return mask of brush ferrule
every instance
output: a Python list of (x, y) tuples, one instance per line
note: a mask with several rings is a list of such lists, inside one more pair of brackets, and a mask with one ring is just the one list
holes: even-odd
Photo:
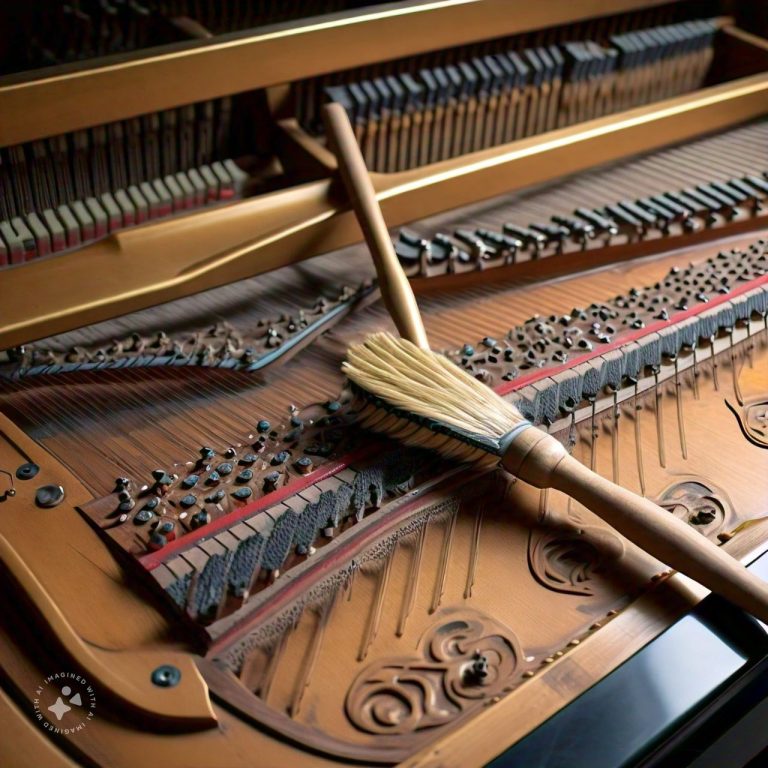
[(539, 429), (525, 429), (509, 446), (502, 458), (502, 465), (504, 469), (522, 480), (538, 488), (552, 487), (558, 466), (562, 460), (568, 456), (566, 449), (555, 437)]
[(533, 426), (528, 420), (523, 420), (518, 424), (509, 432), (498, 439), (499, 451), (499, 455), (504, 455), (507, 451), (515, 439), (525, 430)]

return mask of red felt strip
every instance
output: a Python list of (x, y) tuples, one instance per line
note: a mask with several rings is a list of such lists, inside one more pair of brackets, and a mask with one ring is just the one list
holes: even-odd
[(311, 485), (322, 481), (340, 472), (351, 464), (365, 459), (380, 449), (381, 445), (368, 445), (337, 460), (324, 465), (314, 471), (302, 476), (266, 495), (245, 505), (236, 511), (225, 515), (194, 531), (187, 532), (157, 551), (148, 553), (138, 558), (140, 563), (148, 570), (153, 570), (179, 551), (187, 550), (201, 541), (216, 535), (220, 531), (225, 530), (256, 513), (279, 503), (284, 499), (294, 495)]
[[(381, 445), (375, 441), (365, 448), (342, 457), (260, 499), (244, 506), (238, 512), (223, 516), (210, 524), (177, 539), (156, 552), (148, 553), (138, 559), (149, 571), (156, 568), (177, 552), (188, 549), (200, 541), (210, 537), (263, 509), (273, 506), (288, 497), (296, 494), (310, 485), (332, 476), (346, 468), (352, 463), (363, 459), (381, 450)], [(659, 331), (723, 304), (755, 288), (768, 283), (768, 273), (742, 285), (726, 294), (717, 295), (709, 301), (672, 315), (669, 320), (661, 320), (643, 328), (620, 334), (610, 343), (553, 368), (540, 368), (516, 379), (502, 384), (493, 389), (502, 396), (542, 379), (547, 378), (586, 362), (648, 335)]]

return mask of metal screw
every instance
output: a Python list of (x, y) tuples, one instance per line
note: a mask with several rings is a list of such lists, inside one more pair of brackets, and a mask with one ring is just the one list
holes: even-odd
[(177, 667), (170, 665), (161, 665), (152, 672), (151, 679), (153, 684), (159, 687), (174, 687), (180, 682), (181, 676), (181, 672)]

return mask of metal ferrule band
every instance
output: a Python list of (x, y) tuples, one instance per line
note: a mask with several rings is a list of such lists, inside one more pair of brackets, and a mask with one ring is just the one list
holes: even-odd
[(516, 438), (525, 430), (533, 426), (528, 420), (523, 420), (514, 427), (511, 431), (499, 438), (498, 442), (500, 451), (500, 455), (504, 455)]

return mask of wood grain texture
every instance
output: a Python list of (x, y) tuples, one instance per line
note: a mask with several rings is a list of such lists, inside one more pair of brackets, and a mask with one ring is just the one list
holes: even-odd
[[(338, 580), (335, 587), (312, 587), (312, 567), (308, 565), (301, 591), (319, 600), (335, 588), (339, 591), (298, 717), (287, 719), (300, 660), (313, 644), (315, 621), (309, 600), (297, 615), (280, 597), (291, 585), (277, 583), (260, 597), (274, 612), (262, 612), (258, 628), (283, 627), (285, 641), (273, 646), (268, 634), (250, 650), (253, 660), (240, 682), (255, 692), (268, 657), (273, 677), (267, 701), (272, 727), (277, 727), (282, 712), (284, 733), (298, 741), (305, 723), (356, 745), (366, 735), (372, 750), (399, 742), (408, 751), (420, 735), (441, 740), (440, 732), (465, 731), (464, 716), (443, 714), (443, 727), (432, 720), (437, 716), (416, 699), (386, 687), (388, 670), (401, 667), (417, 691), (431, 688), (404, 670), (403, 664), (434, 630), (436, 619), (447, 616), (469, 622), (477, 609), (503, 623), (522, 649), (514, 680), (488, 700), (513, 701), (526, 710), (506, 709), (507, 717), (531, 726), (592, 684), (598, 660), (605, 670), (656, 635), (701, 587), (675, 576), (671, 583), (687, 585), (678, 603), (663, 587), (662, 618), (647, 615), (653, 592), (629, 604), (617, 598), (622, 591), (634, 596), (668, 580), (664, 568), (618, 536), (590, 512), (556, 492), (545, 495), (519, 482), (504, 495), (476, 480), (467, 487), (472, 499), (459, 515), (454, 529), (449, 520), (429, 524), (415, 603), (404, 633), (398, 634), (399, 619), (408, 593), (419, 538), (413, 533), (396, 548), (380, 630), (365, 659), (356, 658), (360, 640), (368, 630), (387, 560), (369, 565), (360, 550), (347, 550), (346, 561), (362, 563), (351, 585)], [(627, 402), (622, 409), (618, 451), (611, 445), (615, 421), (611, 408), (599, 410), (594, 428), (587, 417), (578, 422), (573, 453), (589, 464), (593, 449), (597, 470), (610, 476), (619, 460), (623, 484), (637, 488), (635, 431), (623, 425), (640, 418), (648, 495), (664, 500), (667, 509), (699, 534), (730, 541), (727, 550), (743, 554), (752, 549), (765, 524), (742, 528), (743, 521), (765, 519), (765, 457), (760, 449), (750, 447), (722, 399), (734, 388), (727, 357), (721, 364), (719, 391), (715, 391), (711, 369), (703, 371), (698, 401), (689, 382), (682, 390), (664, 388), (662, 417), (669, 440), (664, 468), (659, 460), (653, 397)], [(745, 356), (738, 359), (738, 375), (754, 387), (766, 385), (767, 340), (764, 333), (755, 342), (753, 369)], [(451, 531), (450, 562), (437, 611), (432, 614), (447, 532)], [(688, 435), (688, 458), (683, 458), (678, 439), (677, 397), (682, 397)], [(384, 690), (371, 701), (359, 692), (369, 675)], [(478, 554), (473, 555), (477, 509), (484, 510)], [(476, 574), (471, 599), (466, 598), (466, 578), (474, 555)], [(218, 646), (217, 655), (226, 663), (227, 642), (241, 642), (238, 634)], [(431, 727), (413, 731), (414, 708)], [(729, 521), (725, 532), (718, 525), (707, 530), (711, 518)], [(511, 731), (508, 726), (498, 741), (483, 735), (496, 749)], [(577, 662), (594, 647), (600, 648), (593, 661)], [(541, 678), (556, 686), (550, 694), (542, 693)], [(337, 715), (344, 694), (348, 723)], [(715, 439), (722, 450), (714, 462), (710, 451)], [(618, 620), (632, 638), (611, 629)], [(369, 708), (381, 707), (373, 725)], [(464, 751), (453, 766), (470, 759)], [(306, 730), (303, 739), (320, 746)], [(327, 570), (317, 568), (318, 579), (327, 577)], [(560, 664), (558, 676), (548, 671)], [(359, 708), (351, 715), (350, 701)], [(593, 446), (593, 428), (599, 435)]]
[[(449, 727), (459, 733), (496, 712), (507, 712), (499, 740), (485, 738), (485, 755), (502, 748), (586, 688), (662, 629), (690, 603), (690, 591), (679, 598), (660, 586), (640, 600), (629, 602), (663, 568), (618, 538), (590, 514), (558, 494), (544, 495), (517, 482), (503, 504), (483, 502), (477, 480), (469, 482), (470, 504), (451, 527), (448, 519), (433, 521), (426, 533), (413, 607), (399, 639), (398, 628), (417, 551), (418, 536), (403, 540), (394, 552), (382, 613), (364, 661), (356, 661), (383, 571), (374, 561), (354, 571), (331, 613), (308, 677), (304, 666), (317, 630), (317, 613), (310, 605), (287, 622), (284, 642), (257, 653), (239, 683), (241, 695), (255, 700), (270, 652), (275, 657), (265, 704), (272, 718), (271, 733), (294, 733), (292, 741), (309, 744), (302, 723), (363, 749), (375, 739), (388, 741), (392, 736), (366, 734), (343, 714), (346, 692), (366, 666), (391, 658), (411, 658), (421, 639), (445, 614), (460, 617), (467, 606), (502, 623), (517, 639), (523, 660), (516, 683), (494, 705), (454, 718)], [(689, 378), (680, 390), (668, 385), (662, 388), (666, 467), (660, 465), (654, 398), (623, 404), (617, 453), (611, 444), (615, 418), (609, 403), (600, 406), (593, 426), (588, 415), (577, 422), (572, 452), (587, 464), (594, 450), (597, 471), (612, 477), (617, 456), (622, 484), (638, 489), (636, 430), (626, 427), (639, 417), (647, 495), (661, 498), (674, 483), (693, 482), (725, 490), (733, 513), (726, 527), (768, 514), (761, 501), (768, 497), (755, 491), (765, 479), (765, 449), (749, 443), (723, 398), (736, 402), (736, 381), (745, 403), (765, 396), (765, 334), (754, 335), (751, 357), (742, 350), (732, 359), (727, 354), (718, 361), (718, 391), (711, 367), (702, 366), (697, 400)], [(513, 322), (547, 305), (554, 312), (568, 311), (571, 305), (612, 295), (622, 286), (647, 284), (666, 272), (669, 265), (705, 256), (701, 252), (683, 253), (543, 285), (508, 290), (495, 286), (449, 297), (430, 297), (427, 324), (436, 342), (450, 348), (477, 337), (479, 327), (500, 334)], [(228, 712), (233, 703), (214, 706), (223, 729), (176, 752), (160, 736), (133, 731), (122, 718), (95, 721), (76, 747), (93, 756), (109, 755), (110, 764), (129, 766), (139, 744), (149, 745), (171, 765), (182, 755), (215, 765), (225, 759), (234, 766), (255, 748), (274, 759), (296, 760), (295, 748), (250, 726)], [(112, 632), (124, 638), (126, 617), (131, 616), (135, 646), (149, 641), (152, 626), (158, 643), (171, 625), (154, 618), (135, 593), (115, 585), (115, 599), (122, 600)], [(100, 614), (80, 598), (66, 599), (86, 577), (91, 591), (116, 582), (91, 571), (87, 576), (70, 574), (58, 599), (93, 632), (106, 632)], [(90, 557), (110, 557), (81, 518), (63, 516), (61, 532), (44, 545), (47, 549), (86, 535)], [(258, 621), (263, 628), (291, 608), (279, 595), (290, 587), (293, 577), (279, 580), (259, 597), (267, 609)], [(382, 323), (380, 310), (371, 308), (344, 326), (351, 339)], [(444, 740), (448, 731), (439, 726), (419, 731), (402, 758), (436, 739)], [(677, 397), (682, 397), (688, 446), (684, 460), (678, 438)], [(14, 680), (28, 680), (14, 695), (23, 703), (26, 687), (46, 670), (24, 674), (14, 661)], [(435, 614), (431, 612), (444, 551), (450, 557)], [(321, 744), (301, 754), (302, 765), (323, 764)], [(749, 537), (763, 537), (758, 525), (735, 534), (730, 547)], [(483, 505), (482, 527), (477, 538), (472, 503)], [(329, 382), (336, 376), (332, 364), (345, 344), (339, 343), (328, 357)], [(40, 449), (18, 430), (13, 433), (29, 452)], [(30, 550), (27, 559), (53, 582), (39, 558)], [(323, 573), (309, 560), (305, 569), (310, 582)], [(467, 577), (474, 557), (472, 596), (465, 598)], [(306, 684), (299, 710), (294, 709), (297, 684)], [(64, 468), (53, 463), (63, 481), (74, 489)], [(10, 466), (21, 460), (11, 451), (4, 460)], [(546, 541), (536, 555), (533, 536)], [(474, 764), (464, 751), (458, 764)], [(586, 587), (576, 594), (562, 585)], [(711, 457), (715, 440), (719, 450), (716, 460)], [(157, 434), (146, 424), (147, 435)]]
[[(456, 731), (451, 737), (429, 747), (402, 763), (403, 768), (450, 768), (467, 765), (477, 766), (484, 765), (495, 757), (507, 746), (513, 744), (591, 685), (592, 676), (598, 671), (601, 676), (614, 669), (689, 610), (691, 605), (707, 593), (694, 583), (678, 574), (659, 583), (652, 591), (635, 602), (632, 607), (616, 618), (588, 642), (556, 661), (533, 681), (530, 686), (489, 708), (472, 723)], [(726, 546), (726, 550), (736, 558), (746, 562), (765, 552), (766, 524), (762, 523), (745, 531)], [(488, 738), (488, 734), (501, 733), (502, 738)]]
[[(656, 578), (664, 569), (559, 493), (544, 494), (518, 482), (502, 498), (496, 491), (480, 494), (486, 480), (466, 475), (466, 506), (429, 524), (421, 551), (417, 530), (387, 551), (389, 575), (380, 556), (352, 568), (358, 552), (382, 542), (381, 519), (395, 525), (397, 515), (366, 518), (368, 540), (350, 528), (328, 546), (329, 557), (314, 555), (259, 594), (257, 621), (238, 625), (215, 649), (221, 656), (255, 628), (272, 641), (255, 643), (233, 684), (243, 705), (268, 712), (269, 726), (253, 727), (254, 714), (236, 715), (237, 701), (217, 692), (214, 707), (221, 728), (181, 738), (158, 735), (156, 726), (140, 728), (105, 694), (103, 711), (81, 736), (59, 742), (73, 754), (104, 765), (131, 766), (146, 752), (169, 766), (249, 765), (255, 751), (277, 764), (327, 765), (338, 761), (331, 748), (307, 737), (317, 731), (353, 750), (363, 764), (366, 749), (389, 752), (385, 761), (437, 758), (430, 744), (439, 740), (461, 765), (480, 764), (568, 702), (658, 633), (703, 594), (701, 590), (663, 586), (681, 579)], [(265, 381), (214, 372), (178, 377), (126, 370), (124, 378), (71, 375), (57, 382), (3, 387), (2, 407), (24, 430), (4, 419), (1, 466), (15, 468), (30, 456), (67, 491), (67, 501), (55, 510), (34, 510), (27, 489), (3, 503), (0, 530), (16, 547), (84, 640), (115, 649), (173, 648), (194, 651), (197, 639), (113, 560), (104, 544), (74, 509), (126, 471), (126, 460), (139, 473), (196, 455), (197, 446), (213, 440), (224, 446), (260, 417), (294, 403), (334, 396), (341, 382), (337, 367), (347, 345), (376, 328), (392, 328), (380, 306), (366, 308)], [(637, 446), (642, 454), (646, 494), (668, 500), (672, 513), (689, 519), (710, 508), (697, 502), (696, 487), (710, 489), (702, 498), (722, 499), (723, 527), (703, 532), (756, 546), (766, 534), (762, 524), (739, 529), (747, 520), (765, 517), (766, 449), (746, 439), (742, 428), (761, 429), (760, 411), (741, 411), (766, 400), (768, 350), (764, 330), (731, 355), (724, 347), (715, 367), (702, 363), (696, 389), (689, 374), (677, 388), (672, 377), (639, 398), (622, 401), (618, 421), (610, 397), (598, 403), (595, 415), (580, 411), (569, 442), (570, 423), (560, 424), (576, 458), (635, 491), (641, 488)], [(413, 659), (422, 641), (447, 615), (464, 622), (474, 610), (504, 627), (503, 637), (514, 637), (521, 654), (513, 684), (440, 724), (405, 735), (370, 734), (346, 715), (345, 702), (357, 676), (391, 659)], [(659, 280), (672, 264), (683, 264), (750, 241), (745, 237), (545, 283), (520, 286), (490, 283), (421, 300), (433, 347), (455, 350), (483, 335), (503, 335), (512, 325), (538, 312), (557, 313)], [(192, 317), (208, 317), (236, 306), (244, 319), (317, 290), (317, 280), (334, 283), (339, 266), (369, 274), (369, 258), (358, 251), (334, 254), (266, 281), (187, 301)], [(13, 698), (29, 718), (30, 693), (39, 680), (63, 663), (53, 648), (39, 648), (41, 639), (26, 631), (15, 606), (9, 604), (0, 651)], [(316, 648), (319, 611), (325, 603), (311, 589), (322, 581), (330, 554), (348, 547), (333, 567), (350, 576), (337, 582), (339, 593)], [(506, 723), (494, 740), (484, 729), (494, 716)], [(138, 319), (145, 324), (174, 310), (166, 306)], [(83, 332), (109, 339), (114, 324)], [(466, 737), (478, 722), (484, 747)], [(475, 752), (458, 749), (454, 734), (461, 734)], [(685, 458), (679, 436), (681, 412), (686, 436)], [(364, 660), (357, 661), (364, 639), (370, 638)], [(682, 498), (669, 487), (688, 483)], [(472, 647), (461, 671), (476, 661)], [(479, 534), (476, 527), (478, 504), (483, 512)], [(465, 498), (457, 487), (447, 497)], [(414, 516), (423, 502), (415, 496)], [(412, 583), (413, 606), (406, 610)], [(137, 318), (123, 318), (124, 329)]]

